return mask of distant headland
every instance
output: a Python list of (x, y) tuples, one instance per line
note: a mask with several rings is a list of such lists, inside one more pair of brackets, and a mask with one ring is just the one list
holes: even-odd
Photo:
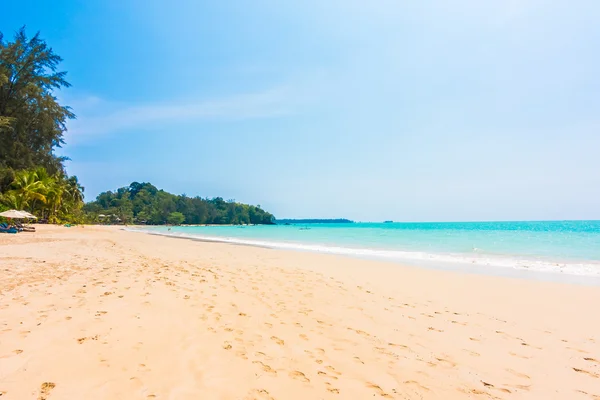
[(331, 224), (340, 223), (354, 223), (354, 221), (347, 219), (278, 219), (274, 222), (279, 225), (303, 224), (324, 223), (333, 223)]

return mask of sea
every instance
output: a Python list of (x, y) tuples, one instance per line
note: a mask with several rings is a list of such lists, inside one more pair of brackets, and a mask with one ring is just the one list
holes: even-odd
[(201, 240), (251, 245), (272, 248), (314, 252), (383, 260), (425, 267), (487, 274), (511, 276), (578, 283), (600, 284), (600, 221), (521, 221), (517, 222), (463, 222), (421, 223), (342, 223), (242, 226), (190, 226), (168, 227), (163, 226), (134, 228), (149, 233)]

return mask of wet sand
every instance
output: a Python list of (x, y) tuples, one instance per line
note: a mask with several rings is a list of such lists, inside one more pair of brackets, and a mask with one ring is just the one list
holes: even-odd
[(423, 269), (367, 260), (177, 239), (122, 231), (113, 227), (39, 227), (35, 234), (0, 235), (0, 388), (1, 399), (366, 399), (600, 399), (600, 347), (599, 288)]

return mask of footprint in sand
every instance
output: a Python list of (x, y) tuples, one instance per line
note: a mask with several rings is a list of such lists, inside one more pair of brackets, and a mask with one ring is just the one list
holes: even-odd
[[(439, 365), (441, 365), (447, 367), (452, 368), (456, 366), (456, 363), (453, 362), (442, 358), (436, 358), (436, 359), (439, 363)], [(438, 365), (438, 364), (434, 364), (434, 365)]]
[(87, 340), (98, 340), (98, 335), (96, 335), (92, 337), (85, 337), (77, 339), (78, 343), (81, 344)]
[(257, 364), (261, 366), (262, 370), (268, 373), (276, 375), (277, 373), (277, 371), (276, 371), (268, 365), (260, 361), (254, 361), (251, 363), (256, 364)]
[(401, 348), (407, 350), (411, 350), (410, 347), (409, 347), (405, 345), (398, 344), (392, 343), (388, 343), (388, 346)]
[(437, 329), (433, 327), (429, 327), (428, 330), (431, 331), (435, 331), (440, 333), (444, 332), (443, 330)]
[(493, 384), (483, 381), (480, 382), (485, 386), (483, 387), (485, 387), (501, 391), (507, 393), (513, 393), (508, 389), (502, 388), (498, 388), (493, 385)]
[(392, 398), (392, 396), (386, 393), (380, 386), (370, 382), (367, 382), (367, 387), (375, 390), (381, 397), (388, 398)]
[(583, 369), (573, 368), (574, 371), (580, 373), (585, 374), (591, 377), (596, 378), (600, 378), (600, 375), (596, 374), (596, 373), (584, 370)]
[(403, 383), (406, 385), (414, 386), (423, 391), (425, 391), (427, 392), (431, 390), (425, 386), (424, 386), (418, 382), (413, 380), (408, 380), (410, 381), (404, 381)]
[(510, 355), (516, 357), (524, 359), (530, 359), (530, 357), (525, 356), (517, 354), (513, 352), (509, 352)]
[(325, 369), (331, 373), (338, 375), (343, 375), (340, 372), (336, 371), (334, 367), (332, 366), (326, 366)]
[(529, 379), (531, 378), (527, 375), (516, 371), (511, 369), (506, 369), (506, 371), (518, 377), (525, 379)]
[(303, 382), (310, 382), (310, 379), (307, 378), (304, 373), (303, 373), (299, 371), (291, 371), (290, 373), (289, 371), (289, 376), (293, 379), (299, 380)]
[(514, 387), (512, 388), (517, 389), (525, 391), (529, 391), (531, 386), (532, 385), (513, 385), (510, 387)]
[(567, 347), (567, 349), (577, 351), (577, 352), (587, 354), (588, 352), (584, 350), (579, 349), (571, 347)]
[(271, 340), (275, 341), (278, 345), (284, 345), (285, 341), (275, 336), (273, 336), (272, 335)]
[(250, 393), (245, 398), (244, 400), (274, 400), (274, 398), (270, 395), (268, 391), (264, 389), (254, 389), (250, 391)]
[(38, 400), (46, 400), (48, 397), (52, 389), (54, 389), (56, 385), (52, 382), (43, 382), (41, 386), (40, 391), (40, 395), (38, 396)]

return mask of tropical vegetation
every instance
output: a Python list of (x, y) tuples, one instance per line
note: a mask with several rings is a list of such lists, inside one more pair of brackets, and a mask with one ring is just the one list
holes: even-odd
[(81, 210), (83, 203), (83, 193), (84, 189), (79, 183), (76, 176), (69, 177), (61, 173), (49, 175), (44, 167), (39, 167), (35, 169), (17, 171), (12, 182), (8, 185), (8, 189), (0, 195), (0, 203), (6, 208), (28, 211), (36, 215), (41, 219), (51, 223), (74, 222), (84, 222), (85, 218)]
[(13, 42), (6, 42), (0, 31), (0, 169), (0, 180), (4, 180), (11, 170), (23, 170), (44, 167), (49, 174), (64, 173), (64, 157), (57, 156), (54, 151), (64, 143), (63, 135), (66, 130), (66, 121), (75, 117), (69, 106), (60, 105), (55, 95), (55, 91), (71, 86), (65, 79), (67, 72), (57, 71), (59, 65), (62, 60), (40, 37), (39, 33), (29, 39), (23, 27), (16, 33)]
[(76, 176), (68, 176), (64, 164), (67, 158), (56, 155), (55, 150), (63, 144), (67, 121), (76, 117), (69, 106), (60, 105), (55, 92), (71, 85), (66, 81), (66, 73), (57, 69), (62, 60), (40, 37), (39, 32), (29, 39), (23, 27), (15, 35), (13, 41), (6, 41), (0, 31), (0, 211), (11, 208), (28, 211), (51, 223), (74, 222), (170, 224), (271, 224), (274, 217), (259, 207), (225, 200), (219, 197), (210, 199), (174, 195), (158, 189), (149, 183), (133, 183), (114, 192), (101, 193), (96, 200), (84, 206), (84, 190)]
[(109, 222), (145, 224), (156, 225), (165, 224), (178, 225), (183, 223), (190, 224), (273, 224), (274, 216), (262, 209), (260, 205), (254, 206), (237, 202), (233, 200), (226, 201), (220, 197), (206, 199), (199, 197), (189, 197), (185, 195), (175, 195), (159, 189), (149, 183), (132, 182), (130, 186), (102, 193), (92, 202), (86, 204), (83, 209), (87, 216), (94, 222)]
[(13, 41), (6, 42), (0, 31), (0, 209), (10, 208), (27, 210), (50, 222), (75, 222), (82, 219), (81, 208), (83, 204), (83, 189), (76, 176), (68, 177), (64, 167), (65, 157), (57, 156), (54, 151), (64, 143), (63, 137), (67, 120), (75, 117), (70, 108), (59, 103), (54, 91), (71, 86), (65, 79), (66, 73), (56, 69), (62, 60), (37, 34), (28, 39), (24, 27), (15, 34)]

